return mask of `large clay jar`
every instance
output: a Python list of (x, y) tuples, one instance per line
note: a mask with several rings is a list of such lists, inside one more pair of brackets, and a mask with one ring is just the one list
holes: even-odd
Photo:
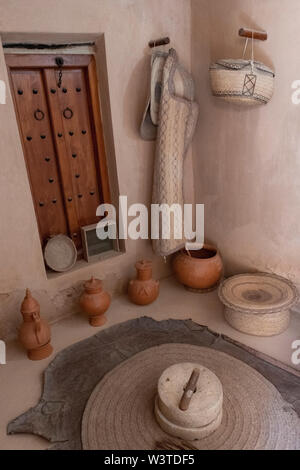
[(53, 349), (50, 343), (51, 337), (51, 333), (50, 328), (47, 322), (40, 317), (40, 304), (33, 298), (29, 289), (26, 289), (26, 295), (21, 306), (21, 312), (24, 320), (19, 331), (19, 339), (20, 341), (27, 351), (28, 358), (31, 360), (41, 360), (46, 358), (52, 354)]
[(159, 281), (152, 279), (152, 261), (138, 261), (135, 266), (137, 271), (137, 279), (129, 281), (128, 291), (129, 299), (134, 303), (140, 305), (146, 305), (150, 304), (156, 300), (159, 294)]
[(201, 250), (196, 250), (188, 252), (183, 250), (177, 254), (173, 261), (173, 269), (176, 279), (182, 284), (188, 288), (198, 291), (205, 291), (213, 289), (218, 285), (223, 273), (223, 265), (222, 260), (216, 247), (206, 244)]
[(108, 293), (103, 290), (101, 281), (92, 277), (90, 281), (87, 281), (84, 285), (85, 290), (84, 291), (80, 298), (80, 305), (84, 312), (88, 315), (89, 319), (90, 325), (97, 327), (101, 326), (105, 324), (107, 320), (105, 313), (108, 309), (110, 305), (111, 301), (111, 297)]

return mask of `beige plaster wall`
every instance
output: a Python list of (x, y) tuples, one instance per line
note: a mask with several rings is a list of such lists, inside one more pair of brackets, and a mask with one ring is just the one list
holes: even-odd
[[(112, 121), (115, 147), (115, 154), (120, 193), (128, 196), (128, 203), (150, 203), (154, 148), (153, 143), (143, 142), (138, 135), (138, 126), (144, 109), (147, 92), (149, 55), (147, 44), (150, 39), (169, 35), (184, 64), (190, 69), (191, 43), (190, 22), (191, 18), (190, 1), (186, 0), (32, 0), (0, 0), (0, 31), (3, 39), (27, 39), (59, 41), (84, 39), (104, 34), (105, 38)], [(0, 337), (5, 338), (15, 334), (20, 320), (19, 306), (23, 296), (25, 287), (30, 287), (40, 302), (42, 314), (51, 321), (78, 310), (77, 301), (83, 280), (93, 274), (105, 280), (105, 284), (113, 293), (124, 290), (129, 277), (134, 275), (133, 263), (142, 256), (153, 257), (150, 242), (127, 242), (127, 252), (122, 256), (86, 267), (61, 276), (56, 276), (47, 279), (45, 271), (31, 196), (14, 110), (8, 84), (4, 55), (1, 48), (0, 53), (0, 79), (7, 83), (7, 103), (0, 106), (0, 126), (1, 130), (0, 153)], [(161, 259), (155, 259), (154, 275), (161, 278), (170, 272)], [(189, 155), (187, 162), (188, 199), (193, 198), (191, 159)]]
[[(291, 104), (292, 82), (300, 78), (300, 62), (299, 58), (300, 42), (299, 28), (300, 24), (300, 2), (296, 0), (281, 1), (277, 0), (192, 0), (192, 68), (197, 87), (197, 95), (200, 106), (200, 120), (193, 146), (195, 177), (196, 201), (205, 204), (206, 236), (219, 245), (225, 262), (227, 274), (256, 270), (272, 272), (288, 277), (300, 287), (300, 116), (300, 105)], [(242, 56), (244, 40), (237, 35), (240, 26), (266, 30), (270, 36), (266, 42), (255, 41), (255, 58), (276, 69), (275, 95), (269, 104), (251, 109), (235, 107), (211, 96), (208, 72), (209, 64), (219, 58), (237, 58)]]

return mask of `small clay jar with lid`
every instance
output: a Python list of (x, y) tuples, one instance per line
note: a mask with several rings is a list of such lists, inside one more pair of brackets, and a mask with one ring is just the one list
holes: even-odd
[(26, 289), (26, 295), (21, 306), (21, 311), (23, 318), (23, 323), (19, 331), (19, 339), (20, 341), (27, 351), (28, 358), (31, 360), (41, 360), (46, 358), (52, 354), (53, 349), (50, 343), (51, 339), (51, 332), (48, 324), (40, 315), (40, 304), (33, 298), (29, 289)]
[(131, 280), (128, 287), (128, 291), (129, 299), (134, 303), (138, 305), (146, 305), (150, 304), (156, 300), (159, 294), (159, 281), (152, 279), (152, 261), (143, 260), (136, 263), (137, 277), (135, 280)]
[(104, 291), (102, 285), (102, 281), (93, 277), (92, 277), (90, 281), (85, 282), (84, 287), (85, 289), (83, 293), (80, 298), (80, 305), (84, 312), (88, 315), (90, 324), (95, 327), (101, 326), (105, 324), (107, 320), (105, 313), (108, 309), (110, 305), (111, 301), (111, 297), (108, 293)]

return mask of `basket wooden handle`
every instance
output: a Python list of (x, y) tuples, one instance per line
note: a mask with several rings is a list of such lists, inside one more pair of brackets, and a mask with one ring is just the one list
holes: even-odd
[(192, 397), (196, 390), (197, 383), (200, 375), (200, 370), (196, 368), (195, 368), (192, 373), (188, 382), (185, 388), (180, 402), (179, 407), (182, 411), (184, 411), (188, 410)]

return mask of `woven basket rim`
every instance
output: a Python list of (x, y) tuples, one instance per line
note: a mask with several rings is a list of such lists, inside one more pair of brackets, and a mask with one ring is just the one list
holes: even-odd
[[(243, 71), (247, 67), (251, 67), (251, 60), (239, 59), (218, 59), (210, 65), (209, 70), (238, 71)], [(272, 75), (273, 79), (275, 76), (275, 71), (271, 68), (263, 63), (258, 61), (253, 61), (254, 69), (260, 72), (267, 74)]]
[[(284, 310), (289, 310), (293, 306), (299, 301), (299, 295), (297, 290), (294, 284), (289, 280), (281, 276), (275, 274), (269, 273), (265, 273), (261, 272), (259, 273), (245, 273), (232, 276), (224, 280), (220, 285), (218, 290), (218, 294), (219, 298), (224, 305), (232, 310), (237, 311), (243, 313), (268, 315), (269, 314), (277, 313)], [(283, 282), (285, 284), (290, 288), (293, 294), (292, 299), (282, 305), (272, 308), (258, 309), (246, 307), (238, 306), (228, 300), (224, 295), (223, 289), (227, 283), (233, 279), (236, 279), (246, 277), (246, 276), (261, 277), (267, 277), (272, 279), (276, 279)]]

